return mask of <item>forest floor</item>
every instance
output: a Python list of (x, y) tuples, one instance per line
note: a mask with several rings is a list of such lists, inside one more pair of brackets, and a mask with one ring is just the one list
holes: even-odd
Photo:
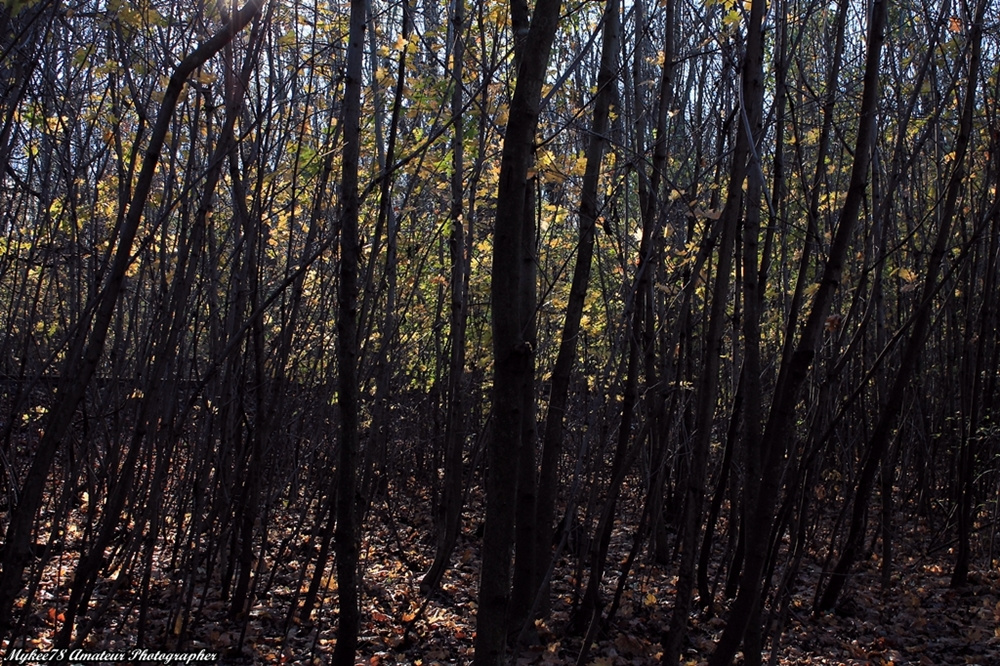
[[(882, 590), (879, 562), (873, 557), (857, 566), (838, 612), (815, 617), (811, 613), (812, 597), (822, 563), (818, 556), (805, 558), (773, 664), (786, 665), (1000, 666), (1000, 570), (975, 570), (966, 589), (949, 588), (948, 548), (926, 548), (930, 537), (917, 528), (903, 534), (897, 546), (897, 566), (891, 587)], [(413, 506), (390, 515), (373, 516), (362, 553), (364, 572), (362, 625), (358, 665), (412, 664), (416, 666), (472, 663), (480, 541), (471, 537), (461, 540), (439, 592), (426, 600), (418, 591), (419, 578), (430, 562), (430, 519)], [(336, 582), (325, 578), (321, 604), (308, 621), (288, 623), (285, 616), (296, 587), (305, 588), (296, 554), (291, 548), (276, 562), (266, 561), (261, 579), (272, 581), (266, 593), (258, 594), (248, 618), (231, 620), (227, 603), (219, 597), (218, 586), (200, 584), (193, 587), (193, 606), (202, 608), (179, 643), (180, 623), (175, 616), (183, 590), (158, 562), (154, 565), (144, 644), (154, 649), (215, 652), (221, 664), (329, 664), (335, 642)], [(597, 666), (658, 665), (660, 635), (669, 622), (674, 579), (666, 570), (640, 555), (631, 571), (612, 628), (592, 645), (585, 663)], [(516, 656), (516, 666), (576, 664), (582, 640), (564, 633), (580, 591), (571, 563), (564, 558), (552, 578), (553, 603), (547, 624), (536, 622), (532, 645)], [(137, 585), (106, 580), (98, 583), (91, 608), (113, 593), (107, 613), (83, 643), (86, 650), (127, 651), (136, 645), (140, 612), (135, 597)], [(23, 639), (8, 648), (51, 649), (75, 563), (68, 551), (50, 563)], [(725, 625), (724, 601), (712, 613), (694, 617), (684, 657), (687, 666), (703, 665)], [(604, 597), (610, 602), (632, 539), (624, 530), (613, 538)]]

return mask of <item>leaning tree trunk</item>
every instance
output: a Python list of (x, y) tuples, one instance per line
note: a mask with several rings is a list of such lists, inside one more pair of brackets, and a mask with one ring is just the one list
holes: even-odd
[(0, 575), (0, 643), (11, 627), (12, 606), (21, 588), (23, 573), (29, 561), (31, 535), (36, 513), (41, 503), (48, 474), (60, 444), (70, 426), (72, 418), (101, 359), (109, 328), (123, 288), (126, 274), (133, 258), (133, 245), (153, 183), (157, 165), (179, 99), (189, 76), (223, 48), (259, 13), (263, 0), (252, 0), (233, 13), (230, 22), (181, 61), (170, 77), (129, 206), (128, 211), (121, 228), (117, 247), (104, 289), (100, 291), (90, 319), (79, 322), (78, 333), (67, 356), (56, 398), (35, 457), (22, 486), (19, 505), (12, 513), (5, 540)]
[(918, 362), (930, 325), (933, 308), (933, 297), (938, 288), (937, 280), (945, 255), (956, 210), (959, 192), (964, 187), (965, 163), (976, 105), (976, 91), (982, 44), (982, 21), (986, 3), (981, 2), (969, 37), (972, 47), (963, 111), (954, 151), (954, 169), (949, 180), (941, 216), (941, 224), (928, 262), (918, 307), (897, 373), (878, 421), (867, 442), (864, 463), (856, 488), (849, 532), (842, 552), (828, 584), (817, 606), (817, 611), (833, 608), (847, 581), (847, 577), (862, 548), (865, 532), (868, 500), (874, 486), (877, 472), (885, 457), (889, 444), (893, 439), (891, 431), (903, 402), (906, 387)]
[(749, 509), (752, 520), (748, 525), (745, 563), (738, 595), (730, 611), (725, 629), (709, 661), (710, 666), (727, 666), (732, 660), (743, 639), (749, 621), (758, 605), (775, 505), (781, 488), (781, 469), (784, 464), (787, 447), (793, 433), (799, 395), (815, 356), (816, 348), (832, 303), (833, 296), (841, 281), (848, 246), (857, 223), (866, 189), (871, 154), (875, 136), (875, 118), (879, 96), (879, 77), (881, 53), (887, 16), (887, 0), (875, 0), (872, 10), (857, 138), (849, 186), (836, 230), (811, 309), (802, 329), (795, 351), (783, 360), (774, 397), (761, 441), (767, 448), (760, 453), (763, 462), (756, 506)]

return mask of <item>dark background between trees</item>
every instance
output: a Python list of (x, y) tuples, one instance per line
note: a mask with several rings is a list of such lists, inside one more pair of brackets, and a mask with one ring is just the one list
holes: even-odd
[[(1000, 455), (998, 338), (1000, 5), (989, 1), (817, 2), (813, 0), (393, 1), (250, 0), (242, 7), (195, 1), (8, 0), (0, 12), (0, 634), (3, 647), (102, 647), (115, 634), (130, 646), (227, 648), (233, 656), (258, 654), (269, 631), (285, 660), (320, 658), (339, 664), (440, 651), (419, 629), (433, 605), (464, 588), (465, 660), (498, 665), (534, 644), (553, 663), (615, 663), (600, 641), (625, 633), (618, 621), (637, 607), (647, 614), (636, 660), (778, 663), (785, 629), (900, 593), (931, 563), (957, 591), (996, 583)], [(410, 598), (389, 597), (374, 563), (397, 560)], [(399, 635), (378, 654), (363, 628), (394, 625)], [(455, 568), (471, 560), (479, 573), (455, 584)], [(316, 642), (320, 625), (330, 626), (329, 652)], [(293, 638), (312, 630), (309, 652)]]

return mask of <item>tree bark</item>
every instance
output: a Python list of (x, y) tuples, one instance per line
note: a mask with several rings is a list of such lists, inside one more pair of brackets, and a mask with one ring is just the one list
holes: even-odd
[(521, 445), (524, 402), (520, 393), (526, 377), (530, 376), (534, 350), (521, 326), (521, 302), (523, 271), (523, 241), (526, 235), (525, 225), (534, 223), (525, 214), (528, 179), (540, 106), (542, 85), (561, 10), (561, 0), (538, 0), (528, 29), (527, 42), (532, 45), (521, 57), (514, 94), (509, 111), (502, 153), (495, 225), (491, 285), (494, 370), (492, 437), (488, 447), (486, 514), (481, 571), (475, 647), (475, 665), (482, 666), (504, 663), (507, 629), (507, 608), (510, 595), (511, 554), (513, 535), (519, 449)]
[(360, 390), (358, 383), (358, 285), (360, 250), (358, 223), (360, 204), (358, 178), (361, 144), (361, 98), (364, 33), (366, 28), (367, 0), (351, 0), (344, 107), (344, 139), (341, 190), (340, 258), (337, 321), (338, 401), (340, 417), (340, 449), (337, 474), (337, 492), (335, 546), (339, 604), (337, 639), (333, 660), (334, 666), (353, 666), (357, 647), (360, 615), (358, 581), (359, 535), (356, 506), (357, 472), (359, 444)]

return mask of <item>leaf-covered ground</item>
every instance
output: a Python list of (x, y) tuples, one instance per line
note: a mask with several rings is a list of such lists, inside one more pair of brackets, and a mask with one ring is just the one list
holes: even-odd
[[(898, 565), (891, 587), (882, 589), (879, 564), (875, 556), (859, 565), (838, 611), (815, 618), (810, 607), (821, 565), (819, 558), (804, 561), (773, 664), (936, 666), (1000, 666), (1000, 571), (975, 570), (968, 588), (950, 589), (947, 548), (923, 553), (925, 538), (915, 530), (898, 542)], [(417, 584), (432, 555), (429, 517), (414, 512), (372, 516), (362, 555), (364, 559), (363, 615), (358, 663), (373, 666), (393, 664), (470, 664), (473, 650), (479, 545), (469, 529), (459, 544), (440, 590), (430, 598), (421, 597)], [(216, 584), (186, 586), (159, 561), (152, 571), (143, 645), (158, 649), (215, 651), (226, 664), (329, 664), (335, 642), (336, 581), (324, 577), (321, 604), (308, 620), (288, 621), (287, 610), (296, 588), (307, 589), (293, 544), (275, 561), (265, 558), (258, 572), (260, 591), (248, 617), (232, 619)], [(641, 557), (631, 572), (612, 628), (592, 645), (585, 663), (599, 666), (659, 664), (659, 634), (668, 623), (673, 593), (672, 574)], [(552, 578), (553, 603), (546, 623), (538, 622), (531, 632), (533, 644), (517, 656), (516, 665), (576, 664), (582, 640), (564, 632), (580, 593), (575, 560), (563, 559)], [(126, 650), (135, 646), (142, 607), (137, 600), (139, 580), (121, 573), (98, 582), (90, 609), (109, 603), (107, 612), (86, 640), (87, 649)], [(69, 548), (49, 564), (25, 634), (15, 647), (51, 649), (67, 597), (75, 559)], [(714, 613), (694, 616), (684, 660), (692, 666), (704, 663), (725, 624), (725, 600), (718, 599)], [(606, 578), (605, 599), (610, 601), (631, 541), (628, 532), (615, 535)], [(186, 628), (176, 614), (185, 594), (191, 594), (191, 608), (201, 609)]]

